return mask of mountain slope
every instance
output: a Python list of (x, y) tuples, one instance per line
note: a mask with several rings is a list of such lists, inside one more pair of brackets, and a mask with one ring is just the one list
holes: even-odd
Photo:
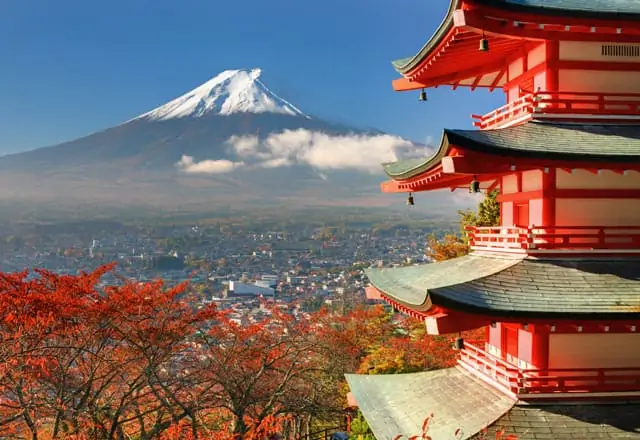
[(134, 206), (181, 207), (198, 210), (231, 203), (327, 205), (388, 204), (389, 196), (379, 194), (379, 183), (384, 180), (379, 163), (427, 154), (425, 146), (379, 132), (361, 130), (311, 117), (284, 99), (277, 96), (262, 82), (260, 69), (226, 71), (180, 97), (115, 127), (69, 142), (0, 158), (0, 200), (92, 206)]

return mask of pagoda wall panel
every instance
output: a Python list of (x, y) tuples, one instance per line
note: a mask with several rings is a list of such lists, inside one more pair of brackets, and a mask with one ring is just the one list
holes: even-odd
[(521, 192), (537, 191), (542, 189), (542, 171), (538, 170), (532, 170), (528, 171), (524, 171), (522, 174), (522, 185)]
[[(604, 55), (602, 49), (603, 45), (609, 45), (612, 43), (604, 42), (593, 42), (571, 41), (561, 41), (559, 44), (559, 60), (582, 61), (633, 62), (640, 62), (640, 57), (632, 56), (626, 56)], [(640, 46), (636, 44), (624, 44), (624, 46)]]
[(515, 221), (514, 214), (514, 202), (503, 202), (501, 205), (501, 212), (502, 226), (513, 226)]
[(507, 72), (507, 85), (506, 90), (508, 103), (522, 97), (522, 91), (533, 92), (538, 89), (547, 90), (547, 79), (546, 70), (542, 70), (532, 76), (528, 72), (542, 65), (546, 62), (546, 58), (547, 52), (544, 44), (540, 44), (529, 51), (523, 56), (511, 61), (508, 65)]
[(518, 58), (510, 63), (508, 67), (508, 80), (510, 81), (516, 78), (524, 73), (524, 58)]
[(640, 333), (626, 334), (612, 334), (551, 334), (549, 341), (549, 368), (611, 368), (640, 367), (640, 350), (636, 349), (640, 346)]
[(549, 88), (547, 85), (547, 77), (546, 72), (542, 72), (537, 74), (534, 76), (534, 90), (532, 91), (543, 90), (549, 90)]
[(632, 170), (625, 175), (615, 173), (609, 170), (603, 170), (597, 174), (582, 169), (578, 169), (571, 173), (558, 168), (556, 176), (556, 188), (561, 189), (640, 189), (640, 173)]
[(502, 344), (503, 323), (495, 323), (495, 325), (489, 326), (489, 335), (487, 345), (487, 350), (490, 354), (499, 358), (502, 358), (502, 352), (501, 348)]
[(632, 71), (583, 70), (560, 69), (558, 73), (558, 78), (559, 90), (564, 90), (572, 92), (599, 93), (640, 93), (640, 73)]
[(528, 208), (529, 216), (529, 220), (528, 224), (520, 225), (523, 226), (530, 226), (534, 225), (539, 226), (544, 226), (543, 213), (543, 203), (544, 205), (543, 199), (533, 199), (529, 201), (529, 210)]
[(519, 192), (518, 184), (518, 180), (517, 175), (513, 174), (511, 175), (507, 175), (502, 178), (501, 186), (501, 190), (502, 194), (511, 194)]
[(527, 54), (527, 65), (529, 69), (538, 65), (546, 61), (546, 48), (545, 44), (541, 44), (536, 47), (530, 50)]
[(640, 200), (636, 199), (560, 199), (556, 201), (556, 225), (561, 226), (636, 226), (640, 225)]
[(534, 368), (533, 361), (533, 334), (530, 332), (519, 328), (518, 333), (518, 368), (529, 369)]

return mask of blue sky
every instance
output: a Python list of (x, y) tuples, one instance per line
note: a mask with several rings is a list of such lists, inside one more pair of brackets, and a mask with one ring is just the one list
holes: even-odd
[(448, 6), (447, 0), (57, 0), (21, 0), (1, 3), (0, 11), (0, 154), (35, 148), (73, 139), (115, 125), (180, 95), (226, 69), (260, 67), (264, 70), (264, 82), (276, 92), (305, 111), (326, 119), (376, 128), (422, 142), (430, 138), (437, 142), (443, 128), (471, 128), (470, 114), (488, 111), (505, 101), (502, 92), (469, 91), (444, 88), (429, 90), (429, 103), (418, 103), (417, 92), (393, 93), (390, 82), (398, 75), (390, 65), (390, 60), (414, 54), (438, 26)]

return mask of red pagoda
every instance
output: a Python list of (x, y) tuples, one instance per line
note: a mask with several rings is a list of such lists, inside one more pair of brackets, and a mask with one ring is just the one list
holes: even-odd
[(419, 91), (420, 100), (426, 100), (425, 89), (440, 86), (503, 89), (507, 104), (485, 115), (472, 115), (474, 130), (445, 130), (438, 151), (430, 158), (383, 164), (390, 181), (382, 183), (382, 192), (412, 192), (464, 188), (472, 192), (499, 190), (501, 226), (469, 229), (470, 255), (434, 264), (368, 270), (369, 291), (400, 310), (424, 321), (429, 334), (457, 334), (465, 330), (486, 327), (487, 343), (476, 344), (458, 339), (459, 361), (455, 368), (402, 375), (347, 375), (352, 394), (378, 440), (419, 433), (426, 416), (435, 414), (428, 434), (433, 438), (477, 438), (482, 430), (502, 430), (521, 439), (583, 439), (640, 438), (640, 0), (452, 0), (444, 21), (416, 56), (392, 63), (402, 76), (392, 83), (396, 91)]

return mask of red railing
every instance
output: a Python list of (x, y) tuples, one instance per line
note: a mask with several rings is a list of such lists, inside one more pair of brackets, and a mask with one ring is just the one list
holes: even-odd
[(632, 250), (637, 249), (640, 253), (640, 227), (636, 226), (560, 226), (554, 227), (466, 227), (471, 248), (475, 250), (520, 250), (529, 252), (539, 250), (574, 250), (597, 251), (622, 250)]
[(479, 115), (473, 114), (471, 117), (476, 120), (473, 125), (481, 129), (500, 128), (515, 124), (530, 119), (534, 108), (534, 94), (527, 94), (495, 110), (484, 115)]
[(595, 393), (640, 392), (640, 367), (634, 368), (607, 368), (545, 369), (523, 369), (508, 363), (465, 341), (464, 349), (460, 351), (459, 363), (487, 380), (502, 386), (517, 395), (522, 397), (526, 395), (533, 398), (541, 394), (574, 393)]
[(576, 117), (582, 120), (607, 118), (608, 119), (640, 119), (640, 94), (634, 93), (599, 93), (577, 92), (547, 92), (539, 91), (534, 93), (528, 93), (517, 99), (495, 110), (484, 115), (472, 115), (475, 126), (481, 129), (489, 129), (502, 128), (535, 118), (540, 119), (564, 119)]

